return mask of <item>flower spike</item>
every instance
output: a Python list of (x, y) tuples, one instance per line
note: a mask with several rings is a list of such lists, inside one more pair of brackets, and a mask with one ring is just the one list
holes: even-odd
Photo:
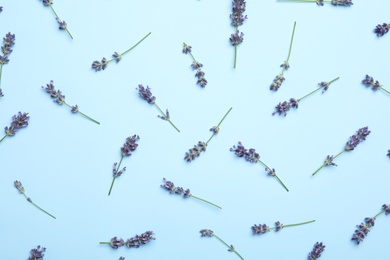
[(244, 21), (247, 19), (247, 15), (243, 15), (246, 9), (246, 1), (244, 0), (233, 0), (232, 5), (232, 14), (230, 14), (231, 21), (232, 19), (231, 25), (235, 27), (235, 33), (231, 35), (230, 39), (229, 39), (232, 45), (235, 49), (234, 56), (234, 68), (236, 68), (237, 56), (237, 47), (243, 42), (243, 38), (244, 34), (238, 30), (238, 27), (243, 25)]
[(198, 78), (197, 83), (199, 85), (203, 88), (207, 85), (208, 82), (207, 81), (204, 77), (205, 73), (200, 69), (204, 66), (202, 64), (197, 61), (192, 53), (192, 47), (188, 45), (185, 43), (183, 43), (183, 48), (182, 52), (185, 54), (187, 54), (189, 53), (193, 60), (193, 62), (191, 65), (192, 69), (197, 71), (196, 72), (195, 77), (197, 77)]
[(67, 26), (66, 22), (61, 20), (58, 16), (52, 5), (53, 5), (53, 0), (42, 0), (43, 5), (46, 7), (50, 7), (50, 8), (55, 16), (55, 18), (57, 22), (59, 25), (59, 29), (61, 30), (65, 30), (68, 34), (71, 39), (73, 39), (73, 37), (67, 28)]
[(5, 129), (5, 135), (4, 137), (0, 139), (0, 143), (8, 136), (14, 136), (16, 132), (22, 128), (26, 127), (28, 126), (28, 122), (30, 118), (28, 115), (28, 113), (24, 113), (18, 112), (18, 114), (13, 116), (12, 119), (11, 125), (9, 127), (7, 126), (3, 129)]
[(0, 55), (0, 97), (2, 97), (4, 96), (2, 91), (1, 88), (2, 68), (3, 66), (4, 65), (9, 63), (9, 54), (12, 53), (12, 47), (14, 46), (15, 42), (15, 35), (10, 33), (5, 34), (7, 35), (3, 38), (3, 44), (1, 47), (2, 55)]
[[(151, 231), (147, 231), (139, 235), (134, 235), (136, 236), (130, 238), (125, 241), (121, 238), (114, 237), (108, 242), (101, 242), (98, 244), (106, 244), (110, 245), (113, 249), (117, 249), (120, 247), (125, 246), (129, 248), (138, 248), (141, 246), (146, 244), (155, 239), (153, 236), (154, 233)], [(121, 258), (124, 259), (124, 258), (125, 257)]]

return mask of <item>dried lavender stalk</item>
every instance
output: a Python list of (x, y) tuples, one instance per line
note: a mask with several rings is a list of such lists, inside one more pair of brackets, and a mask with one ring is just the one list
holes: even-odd
[(233, 245), (230, 245), (227, 243), (213, 232), (212, 230), (208, 229), (202, 229), (201, 231), (200, 229), (201, 237), (214, 237), (218, 239), (221, 242), (228, 247), (228, 251), (230, 252), (234, 252), (240, 259), (244, 260), (244, 259), (236, 250)]
[(42, 0), (43, 5), (46, 7), (50, 7), (52, 11), (56, 18), (56, 22), (57, 21), (59, 25), (59, 29), (61, 30), (65, 30), (67, 32), (71, 39), (73, 39), (73, 37), (67, 28), (67, 26), (66, 22), (61, 20), (54, 9), (52, 5), (53, 5), (53, 0)]
[(254, 235), (260, 235), (272, 231), (270, 230), (275, 230), (276, 233), (286, 227), (289, 227), (303, 225), (315, 222), (315, 220), (310, 220), (312, 221), (308, 221), (299, 223), (291, 224), (287, 224), (285, 225), (279, 222), (280, 221), (275, 222), (275, 227), (270, 227), (265, 224), (261, 224), (252, 226), (251, 228)]
[(118, 248), (126, 245), (129, 248), (138, 248), (141, 246), (146, 244), (155, 239), (153, 236), (153, 232), (151, 231), (146, 231), (140, 235), (136, 235), (126, 240), (126, 242), (121, 238), (113, 237), (110, 242), (99, 242), (99, 244), (106, 244), (110, 245), (113, 249), (118, 249)]
[(201, 69), (203, 66), (204, 65), (197, 61), (192, 53), (192, 47), (188, 45), (185, 43), (183, 43), (183, 48), (182, 52), (185, 54), (187, 54), (189, 53), (193, 60), (193, 62), (191, 65), (192, 69), (197, 71), (195, 75), (198, 78), (197, 83), (199, 85), (204, 88), (207, 84), (207, 80), (204, 77), (205, 74)]
[(308, 256), (308, 260), (317, 260), (321, 255), (325, 249), (326, 246), (321, 242), (316, 242), (316, 243), (313, 248), (311, 252), (310, 252)]
[(3, 44), (1, 48), (2, 54), (1, 56), (0, 54), (0, 97), (2, 97), (4, 96), (2, 91), (1, 88), (2, 68), (3, 66), (4, 65), (9, 63), (9, 54), (12, 53), (12, 47), (14, 46), (15, 42), (15, 35), (8, 32), (4, 38), (3, 39)]

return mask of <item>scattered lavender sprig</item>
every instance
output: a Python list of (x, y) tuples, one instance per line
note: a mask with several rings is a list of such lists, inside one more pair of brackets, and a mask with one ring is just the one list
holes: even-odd
[(388, 33), (388, 32), (390, 28), (390, 23), (382, 23), (384, 24), (379, 24), (375, 27), (374, 32), (378, 37), (382, 37), (383, 36), (387, 33)]
[(101, 123), (83, 113), (80, 111), (79, 110), (77, 105), (72, 106), (66, 103), (65, 101), (65, 97), (60, 90), (55, 90), (55, 88), (53, 84), (53, 80), (51, 80), (49, 84), (46, 85), (46, 87), (42, 86), (40, 87), (43, 89), (48, 93), (55, 103), (59, 104), (60, 105), (64, 104), (70, 108), (72, 113), (78, 113), (97, 124), (99, 124)]
[(390, 94), (390, 91), (386, 90), (382, 85), (380, 85), (379, 81), (373, 79), (373, 77), (366, 75), (365, 79), (361, 82), (367, 87), (372, 87), (372, 90), (375, 91), (379, 89), (380, 89), (384, 91), (389, 94)]
[(110, 245), (113, 249), (118, 249), (118, 248), (126, 245), (129, 248), (139, 248), (139, 247), (148, 243), (152, 240), (156, 240), (153, 236), (153, 232), (151, 231), (146, 231), (140, 235), (136, 235), (126, 240), (126, 242), (121, 238), (113, 237), (110, 242), (101, 242), (98, 244), (106, 244)]
[(57, 21), (59, 25), (59, 29), (61, 30), (65, 30), (67, 32), (71, 39), (73, 39), (73, 37), (67, 28), (67, 26), (66, 22), (61, 20), (54, 9), (52, 5), (53, 5), (53, 0), (42, 0), (43, 5), (46, 7), (50, 7), (52, 11), (56, 18), (56, 22)]
[(323, 6), (324, 4), (324, 2), (328, 2), (335, 6), (349, 6), (353, 5), (352, 0), (276, 0), (279, 2), (298, 2), (315, 3), (320, 6)]
[(275, 169), (272, 169), (265, 164), (265, 163), (260, 160), (260, 154), (256, 153), (255, 149), (251, 148), (249, 150), (244, 147), (240, 141), (239, 141), (237, 146), (233, 145), (233, 146), (234, 147), (230, 148), (230, 151), (235, 153), (237, 157), (244, 157), (248, 162), (255, 163), (261, 163), (265, 168), (265, 170), (268, 174), (270, 176), (276, 177), (280, 184), (284, 187), (286, 191), (290, 191), (289, 190), (286, 186), (276, 174)]
[(326, 246), (321, 242), (316, 242), (316, 243), (313, 248), (313, 250), (309, 253), (308, 258), (308, 260), (315, 260), (319, 258), (325, 249)]
[(56, 217), (46, 211), (33, 202), (25, 193), (25, 190), (21, 182), (16, 180), (14, 183), (15, 188), (22, 194), (26, 197), (27, 201), (34, 205), (36, 207), (40, 210), (42, 211), (53, 218), (56, 219)]
[(9, 54), (12, 53), (12, 47), (14, 46), (15, 42), (15, 34), (11, 34), (9, 31), (3, 39), (3, 44), (1, 48), (2, 54), (4, 55), (0, 55), (0, 97), (4, 96), (1, 89), (2, 69), (3, 65), (8, 64), (9, 62)]
[(46, 248), (44, 247), (40, 247), (42, 246), (38, 245), (37, 248), (31, 249), (29, 258), (26, 260), (43, 260), (44, 254), (44, 253), (46, 250)]
[(351, 240), (356, 242), (358, 246), (364, 239), (368, 234), (370, 230), (375, 224), (376, 218), (383, 213), (386, 215), (390, 214), (390, 204), (384, 204), (381, 211), (373, 217), (366, 217), (364, 221), (365, 222), (358, 225), (357, 224), (357, 229), (354, 233)]
[(312, 175), (313, 176), (323, 168), (323, 167), (328, 166), (338, 166), (332, 161), (346, 151), (351, 151), (355, 149), (357, 145), (366, 139), (366, 137), (372, 132), (367, 128), (369, 127), (365, 127), (358, 129), (355, 134), (351, 136), (349, 140), (346, 144), (343, 150), (335, 156), (329, 154), (324, 162)]
[(13, 116), (12, 119), (11, 125), (9, 127), (7, 126), (3, 129), (5, 129), (5, 135), (4, 137), (0, 139), (0, 143), (1, 142), (8, 136), (14, 136), (16, 132), (22, 128), (27, 127), (28, 125), (29, 118), (28, 113), (24, 113), (18, 112), (18, 114)]
[(270, 90), (277, 91), (280, 87), (285, 79), (284, 76), (284, 71), (289, 69), (290, 67), (289, 63), (289, 59), (291, 55), (292, 48), (294, 37), (296, 25), (296, 21), (295, 20), (292, 33), (290, 43), (287, 59), (287, 60), (283, 62), (284, 63), (279, 66), (282, 67), (282, 70), (280, 74), (276, 76), (273, 82), (270, 86)]
[(270, 227), (265, 224), (261, 224), (252, 226), (251, 228), (254, 235), (260, 235), (272, 231), (270, 230), (275, 230), (275, 232), (277, 232), (286, 227), (298, 226), (301, 225), (308, 224), (314, 222), (315, 222), (315, 220), (311, 220), (311, 221), (304, 222), (293, 224), (288, 224), (284, 225), (278, 221), (276, 222), (275, 223), (275, 227)]
[(191, 65), (192, 69), (197, 71), (195, 75), (198, 79), (197, 82), (197, 84), (204, 88), (207, 84), (208, 83), (206, 79), (204, 77), (205, 74), (201, 69), (203, 66), (204, 65), (197, 61), (192, 53), (192, 47), (188, 45), (185, 43), (183, 43), (183, 49), (182, 51), (184, 54), (188, 54), (189, 53), (193, 60), (193, 62)]
[(139, 84), (137, 89), (139, 92), (139, 97), (145, 100), (150, 104), (154, 104), (157, 108), (162, 114), (163, 116), (158, 115), (158, 117), (162, 119), (163, 120), (168, 121), (179, 133), (180, 131), (170, 119), (170, 115), (168, 109), (166, 109), (166, 113), (164, 113), (160, 107), (159, 107), (155, 101), (156, 99), (157, 98), (152, 95), (151, 88), (150, 89), (147, 85), (146, 89), (142, 84)]
[(230, 252), (234, 252), (240, 259), (244, 260), (244, 258), (238, 253), (233, 245), (230, 245), (223, 240), (212, 231), (213, 230), (207, 229), (202, 229), (201, 231), (200, 229), (201, 237), (216, 237), (217, 239), (228, 247), (228, 251)]
[(246, 9), (246, 1), (242, 0), (233, 0), (232, 5), (232, 14), (230, 14), (230, 17), (232, 21), (231, 25), (235, 27), (235, 33), (231, 35), (230, 39), (229, 39), (231, 43), (234, 47), (235, 48), (234, 59), (234, 68), (236, 68), (237, 54), (237, 47), (243, 42), (243, 38), (244, 34), (238, 30), (238, 26), (244, 25), (243, 24), (243, 22), (247, 19), (247, 15), (243, 15)]
[(117, 63), (121, 60), (123, 55), (127, 53), (133, 49), (138, 45), (152, 33), (150, 32), (146, 35), (134, 45), (130, 48), (122, 53), (114, 52), (114, 54), (112, 56), (113, 58), (109, 60), (107, 60), (104, 56), (101, 61), (96, 60), (92, 63), (91, 67), (96, 71), (105, 70), (108, 64), (109, 63), (115, 60)]
[(329, 87), (330, 84), (339, 79), (339, 77), (336, 78), (328, 82), (321, 82), (317, 84), (320, 86), (320, 87), (306, 95), (298, 99), (290, 98), (290, 100), (289, 101), (279, 102), (280, 103), (276, 106), (275, 107), (275, 111), (271, 114), (273, 115), (277, 114), (286, 116), (291, 107), (294, 108), (298, 109), (298, 103), (303, 99), (307, 97), (321, 89), (323, 89), (322, 92), (323, 93), (327, 91)]
[(124, 157), (128, 157), (132, 155), (131, 151), (132, 152), (135, 151), (138, 146), (136, 142), (140, 139), (138, 135), (134, 135), (130, 137), (127, 137), (123, 147), (121, 147), (121, 158), (119, 162), (119, 164), (115, 162), (113, 166), (113, 178), (109, 191), (108, 196), (110, 196), (115, 180), (117, 177), (121, 176), (124, 171), (126, 171), (126, 167), (123, 168), (119, 171), (122, 162)]
[(184, 190), (184, 188), (180, 187), (176, 187), (173, 182), (169, 181), (164, 178), (163, 177), (164, 184), (159, 186), (167, 190), (170, 194), (174, 194), (179, 195), (183, 194), (183, 198), (188, 198), (192, 197), (199, 200), (207, 203), (216, 207), (220, 209), (222, 209), (221, 207), (211, 202), (196, 196), (192, 194), (191, 193), (189, 189)]
[(221, 124), (230, 112), (232, 110), (232, 106), (226, 113), (218, 124), (217, 126), (214, 126), (209, 130), (213, 132), (211, 136), (207, 141), (207, 142), (198, 141), (198, 144), (196, 145), (192, 148), (187, 152), (184, 158), (187, 162), (191, 162), (192, 161), (200, 155), (202, 151), (203, 152), (206, 151), (206, 148), (208, 144), (215, 135), (219, 133), (220, 127)]

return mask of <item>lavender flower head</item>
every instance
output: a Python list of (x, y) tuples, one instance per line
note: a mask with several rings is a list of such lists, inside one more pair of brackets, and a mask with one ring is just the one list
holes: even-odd
[(25, 190), (21, 182), (16, 180), (15, 182), (14, 180), (14, 185), (17, 190), (21, 193), (24, 194), (25, 192)]
[(266, 224), (262, 224), (256, 225), (255, 223), (255, 225), (251, 227), (253, 234), (256, 235), (264, 234), (265, 233), (270, 232), (270, 228)]
[(384, 36), (387, 32), (388, 34), (388, 32), (390, 28), (390, 24), (386, 23), (382, 23), (384, 24), (378, 24), (374, 30), (374, 34), (375, 32), (378, 37)]
[(53, 4), (53, 0), (42, 0), (43, 5), (45, 6), (49, 6)]
[(46, 85), (46, 87), (42, 86), (43, 89), (48, 93), (55, 103), (61, 105), (65, 103), (65, 97), (60, 90), (55, 90), (55, 86), (53, 84), (53, 80), (51, 80), (49, 84)]
[(175, 187), (174, 183), (163, 178), (164, 184), (163, 184), (159, 186), (167, 190), (170, 194), (174, 194), (181, 195), (183, 192), (184, 194), (184, 189), (181, 187)]
[(370, 228), (374, 226), (375, 222), (375, 218), (371, 218), (367, 217), (364, 222), (366, 222), (358, 225), (357, 224), (357, 228), (354, 233), (351, 240), (355, 241), (358, 246), (364, 239), (368, 234), (370, 232)]
[(214, 236), (214, 232), (212, 230), (208, 229), (202, 229), (201, 231), (200, 229), (201, 237), (210, 237)]
[(231, 34), (230, 41), (233, 46), (237, 46), (241, 44), (243, 41), (244, 33), (238, 31), (238, 30), (233, 34)]
[[(4, 56), (8, 56), (12, 51), (11, 47), (12, 48), (14, 46), (15, 42), (15, 34), (11, 34), (9, 31), (3, 39), (3, 45), (1, 48), (2, 52), (4, 55)], [(2, 63), (4, 62), (5, 62), (4, 58), (3, 56), (2, 62), (0, 61), (0, 64), (7, 64), (9, 60), (7, 60), (6, 63)], [(0, 57), (2, 57), (1, 55)]]
[(245, 12), (246, 8), (246, 2), (243, 0), (233, 0), (232, 5), (232, 13), (230, 16), (232, 22), (231, 24), (235, 27), (241, 26), (246, 19), (247, 19), (247, 15), (244, 16), (243, 13)]
[(339, 6), (349, 6), (353, 5), (352, 0), (332, 0), (331, 3), (332, 5)]
[(26, 260), (43, 260), (44, 254), (44, 253), (46, 250), (46, 248), (42, 247), (39, 245), (38, 244), (37, 248), (32, 249), (30, 252), (30, 257)]
[(56, 19), (59, 25), (59, 29), (64, 30), (67, 28), (67, 25), (65, 21), (63, 21), (58, 17), (56, 17)]
[(272, 85), (271, 83), (270, 90), (272, 90), (277, 91), (280, 87), (285, 79), (283, 76), (283, 74), (278, 74), (280, 75), (277, 75), (273, 81)]
[(135, 151), (138, 146), (138, 145), (136, 142), (140, 139), (138, 135), (133, 135), (133, 136), (126, 138), (126, 141), (121, 149), (122, 157), (129, 156), (133, 155), (131, 153), (131, 152)]
[(183, 43), (183, 48), (182, 52), (185, 54), (191, 53), (192, 49), (192, 47), (191, 46), (186, 44), (187, 43)]
[(147, 231), (139, 235), (137, 235), (133, 237), (126, 240), (125, 245), (129, 248), (138, 248), (142, 245), (144, 245), (148, 243), (152, 240), (156, 240), (155, 239), (153, 236), (153, 232), (151, 231)]
[(323, 6), (324, 5), (323, 1), (325, 0), (316, 0), (316, 4), (320, 6)]
[(139, 84), (137, 90), (139, 91), (139, 95), (142, 99), (146, 100), (149, 104), (154, 104), (156, 99), (151, 92), (151, 90), (147, 85), (146, 89), (142, 84)]
[(115, 60), (117, 63), (122, 59), (122, 55), (116, 52), (114, 52), (114, 54), (112, 56)]
[(276, 106), (275, 107), (275, 111), (271, 114), (273, 115), (277, 114), (286, 116), (288, 111), (290, 110), (291, 106), (290, 102), (285, 101), (283, 102), (278, 102), (280, 103)]
[(92, 70), (93, 69), (96, 71), (105, 70), (106, 66), (107, 68), (108, 63), (107, 59), (103, 57), (101, 61), (97, 61), (97, 60), (93, 62), (91, 66), (92, 66)]
[(383, 206), (382, 204), (382, 209), (385, 213), (386, 215), (390, 214), (390, 204), (384, 204)]
[(365, 87), (370, 87), (371, 85), (372, 89), (372, 90), (376, 91), (377, 89), (381, 88), (381, 86), (379, 82), (380, 81), (374, 81), (373, 77), (372, 77), (368, 75), (367, 74), (365, 78), (362, 82), (362, 83), (367, 86)]
[(113, 175), (114, 177), (118, 177), (122, 175), (126, 170), (126, 167), (124, 167), (119, 171), (118, 172), (117, 163), (114, 163), (113, 168)]
[(332, 155), (328, 155), (324, 163), (325, 163), (325, 166), (337, 166), (337, 164), (333, 162), (334, 156)]
[(230, 151), (235, 153), (236, 156), (240, 157), (244, 157), (247, 153), (248, 152), (246, 148), (244, 147), (240, 141), (239, 141), (237, 146), (233, 145), (232, 149), (231, 147), (230, 150)]
[(22, 128), (27, 127), (28, 125), (29, 118), (28, 113), (24, 113), (18, 112), (18, 114), (13, 116), (12, 119), (11, 125), (9, 127), (7, 126), (3, 129), (5, 129), (5, 137), (2, 137), (4, 138), (0, 140), (1, 141), (7, 136), (11, 136), (15, 135), (16, 132)]
[(117, 248), (124, 246), (124, 240), (121, 238), (117, 238), (116, 236), (112, 238), (110, 242), (110, 246), (115, 249), (119, 249)]
[(187, 162), (190, 162), (199, 156), (201, 153), (202, 152), (206, 151), (207, 143), (200, 141), (199, 140), (197, 145), (194, 145), (194, 147), (190, 149), (189, 150), (186, 154), (184, 158)]
[(275, 221), (275, 230), (276, 232), (279, 231), (284, 228), (284, 226), (281, 222), (277, 221), (276, 223)]
[(364, 128), (360, 128), (355, 134), (351, 136), (349, 140), (346, 144), (344, 150), (346, 151), (350, 151), (355, 149), (359, 143), (367, 139), (365, 138), (372, 132), (368, 130), (368, 127), (362, 127)]
[(313, 249), (309, 254), (308, 256), (308, 260), (315, 260), (319, 258), (325, 249), (326, 246), (321, 242), (316, 242)]

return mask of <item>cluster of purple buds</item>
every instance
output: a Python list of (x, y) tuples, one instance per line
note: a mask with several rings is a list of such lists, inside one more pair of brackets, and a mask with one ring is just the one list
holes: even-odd
[(243, 41), (244, 33), (237, 31), (233, 34), (231, 34), (231, 37), (229, 39), (231, 43), (233, 46), (237, 46), (241, 44)]
[(387, 32), (388, 34), (388, 32), (390, 28), (390, 24), (388, 23), (384, 23), (382, 24), (378, 24), (374, 30), (374, 34), (375, 32), (378, 37), (384, 36)]
[(92, 64), (92, 69), (94, 69), (96, 71), (105, 70), (105, 68), (106, 68), (108, 64), (108, 61), (104, 56), (101, 61), (99, 61), (95, 60)]
[(207, 143), (200, 141), (199, 140), (197, 145), (194, 145), (194, 147), (190, 149), (189, 150), (186, 154), (184, 158), (187, 162), (191, 162), (192, 161), (200, 155), (202, 151), (203, 152), (206, 151)]
[(390, 214), (390, 204), (383, 204), (382, 207), (383, 213), (384, 211), (386, 215)]
[(232, 5), (232, 14), (230, 14), (230, 17), (232, 21), (231, 25), (232, 24), (236, 29), (236, 33), (231, 35), (231, 36), (230, 40), (233, 46), (239, 45), (243, 40), (243, 33), (239, 34), (238, 27), (239, 26), (243, 25), (243, 22), (247, 19), (247, 15), (244, 16), (243, 13), (245, 12), (246, 8), (246, 2), (243, 0), (233, 0)]
[(255, 225), (251, 227), (253, 234), (257, 235), (264, 234), (268, 232), (270, 232), (270, 228), (266, 224), (262, 224), (256, 225), (255, 223)]
[(200, 229), (201, 237), (212, 237), (214, 236), (214, 232), (212, 230), (208, 229), (202, 229), (201, 231)]
[(192, 195), (191, 194), (189, 189), (184, 190), (182, 187), (176, 187), (173, 182), (169, 181), (164, 178), (163, 179), (163, 180), (165, 183), (159, 186), (167, 190), (171, 194), (183, 195), (184, 198), (188, 198)]
[(124, 144), (122, 148), (121, 146), (121, 151), (122, 157), (129, 156), (133, 155), (130, 153), (134, 151), (135, 151), (138, 146), (138, 145), (136, 142), (140, 139), (138, 135), (133, 135), (133, 136), (126, 138), (126, 142)]
[(364, 221), (365, 222), (358, 225), (357, 224), (357, 228), (354, 233), (351, 240), (355, 241), (358, 246), (364, 239), (368, 234), (370, 230), (370, 228), (374, 226), (375, 224), (375, 218), (372, 218), (366, 217)]
[(4, 11), (3, 10), (3, 6), (0, 6), (0, 12)]
[(390, 158), (390, 150), (388, 150), (387, 156)]
[(316, 4), (320, 6), (323, 6), (324, 5), (323, 1), (325, 0), (316, 0)]
[(361, 82), (368, 87), (372, 86), (372, 90), (376, 90), (380, 88), (381, 88), (381, 86), (378, 80), (375, 81), (372, 76), (366, 75), (366, 78)]
[(152, 93), (150, 88), (147, 85), (146, 89), (142, 84), (139, 84), (137, 90), (139, 91), (139, 95), (142, 99), (146, 100), (149, 104), (155, 104), (156, 97), (154, 97)]
[(126, 170), (126, 167), (123, 167), (119, 172), (117, 168), (117, 163), (116, 161), (113, 165), (113, 175), (114, 177), (118, 177), (122, 175)]
[(235, 153), (235, 155), (239, 157), (243, 157), (249, 162), (253, 163), (257, 163), (260, 159), (260, 155), (257, 153), (256, 153), (255, 149), (251, 148), (249, 150), (244, 147), (240, 141), (239, 141), (236, 147), (234, 144), (232, 148), (230, 148), (230, 151)]
[[(6, 136), (11, 136), (15, 135), (16, 132), (22, 128), (26, 127), (28, 126), (28, 122), (30, 118), (28, 115), (28, 113), (24, 113), (18, 112), (18, 114), (13, 116), (12, 119), (11, 125), (8, 127), (7, 125), (5, 128), (5, 132)], [(3, 140), (2, 138), (1, 140)]]
[(12, 51), (12, 47), (14, 46), (15, 42), (15, 35), (8, 32), (4, 38), (3, 39), (3, 45), (1, 48), (2, 52), (4, 56), (1, 56), (0, 54), (0, 65), (7, 64), (9, 61), (7, 57)]
[(283, 76), (283, 74), (278, 74), (280, 75), (277, 75), (273, 81), (273, 82), (270, 87), (270, 90), (277, 91), (280, 87), (285, 79)]
[(46, 250), (46, 248), (44, 247), (40, 247), (42, 246), (38, 245), (37, 248), (31, 249), (29, 258), (26, 260), (43, 260), (44, 254), (44, 253)]
[(337, 164), (333, 162), (334, 156), (332, 155), (328, 155), (324, 162), (325, 166), (337, 166)]
[(166, 109), (166, 111), (165, 115), (157, 115), (157, 117), (163, 120), (168, 121), (170, 120), (170, 114), (168, 109)]
[[(126, 242), (121, 238), (113, 237), (109, 243), (112, 248), (117, 249), (125, 245), (129, 248), (139, 248), (139, 247), (148, 243), (152, 240), (156, 240), (153, 236), (153, 232), (151, 231), (147, 231), (139, 235), (137, 235), (126, 240)], [(106, 242), (99, 242), (102, 244), (106, 244)]]
[(346, 144), (344, 150), (346, 151), (350, 151), (355, 149), (359, 143), (365, 140), (366, 140), (366, 138), (371, 132), (372, 131), (368, 130), (368, 127), (362, 127), (364, 128), (360, 128), (355, 134), (351, 136), (349, 141)]
[(352, 0), (332, 0), (331, 3), (332, 5), (337, 6), (349, 6), (353, 5)]
[(272, 114), (273, 116), (276, 114), (282, 115), (286, 116), (288, 111), (289, 111), (291, 107), (297, 109), (298, 109), (298, 106), (299, 100), (292, 98), (291, 97), (289, 101), (279, 102), (279, 103), (276, 107), (275, 105), (275, 110)]
[(65, 102), (65, 97), (60, 90), (55, 90), (55, 88), (53, 84), (53, 80), (51, 80), (49, 84), (46, 85), (46, 87), (42, 86), (43, 89), (49, 94), (52, 99), (54, 99), (53, 101), (60, 105), (64, 104)]
[(192, 48), (191, 46), (186, 44), (187, 43), (183, 43), (183, 48), (182, 52), (185, 54), (187, 54), (189, 53), (193, 59), (193, 63), (191, 65), (192, 69), (195, 70), (196, 70), (195, 77), (199, 78), (198, 79), (196, 83), (202, 87), (204, 87), (206, 86), (208, 82), (205, 78), (205, 74), (204, 71), (202, 71), (203, 64), (202, 64), (196, 60), (192, 53)]
[(326, 246), (321, 242), (316, 242), (316, 243), (313, 248), (313, 250), (309, 253), (308, 258), (308, 260), (315, 260), (319, 258), (325, 249)]
[(64, 30), (67, 28), (67, 25), (65, 21), (63, 21), (58, 17), (56, 17), (56, 21), (57, 21), (59, 25), (59, 29)]

